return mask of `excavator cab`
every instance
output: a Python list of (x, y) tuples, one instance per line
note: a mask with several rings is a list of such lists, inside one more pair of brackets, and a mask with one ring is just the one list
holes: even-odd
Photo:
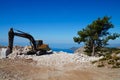
[(47, 44), (43, 44), (43, 41), (41, 40), (35, 40), (36, 42), (36, 47), (38, 50), (42, 50), (40, 49), (45, 50), (47, 51), (50, 50), (49, 46)]

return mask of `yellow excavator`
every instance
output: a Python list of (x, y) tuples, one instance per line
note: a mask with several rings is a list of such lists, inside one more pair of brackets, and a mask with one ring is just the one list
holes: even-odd
[[(16, 30), (16, 32), (14, 32), (13, 28), (10, 28), (10, 29), (8, 33), (8, 39), (9, 39), (7, 53), (8, 56), (11, 52), (12, 53), (14, 39), (14, 35), (15, 36), (21, 37), (29, 39), (31, 47), (30, 45), (29, 48), (31, 50), (26, 53), (28, 54), (34, 54), (38, 55), (49, 54), (50, 49), (51, 50), (47, 44), (43, 44), (43, 41), (41, 40), (36, 40), (32, 37), (33, 36), (29, 34), (19, 30)], [(50, 53), (51, 53), (51, 52), (50, 51)]]

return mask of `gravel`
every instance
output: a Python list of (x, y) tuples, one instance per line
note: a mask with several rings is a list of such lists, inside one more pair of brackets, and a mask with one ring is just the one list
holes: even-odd
[[(19, 55), (21, 52), (25, 52), (24, 53), (29, 50), (27, 48), (26, 46), (23, 50), (22, 48), (23, 51), (20, 50), (22, 49), (14, 49), (14, 50), (8, 57), (12, 59), (19, 58), (27, 59), (31, 59), (35, 61), (36, 61), (38, 66), (40, 65), (53, 66), (57, 66), (58, 67), (66, 65), (64, 64), (74, 63), (79, 64), (77, 63), (82, 63), (94, 61), (99, 59), (103, 57), (90, 57), (86, 55), (77, 53), (75, 54), (70, 54), (65, 52), (59, 51), (61, 52), (53, 52), (53, 54), (45, 55), (38, 56), (34, 55), (23, 55), (25, 54)], [(2, 55), (5, 51), (5, 49), (2, 49), (1, 53)]]

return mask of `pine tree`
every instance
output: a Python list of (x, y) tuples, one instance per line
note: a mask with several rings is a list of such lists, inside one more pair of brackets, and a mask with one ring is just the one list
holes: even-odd
[(120, 34), (116, 33), (111, 34), (109, 31), (109, 29), (114, 28), (113, 24), (110, 22), (111, 17), (108, 17), (106, 16), (102, 18), (98, 18), (98, 19), (94, 21), (85, 28), (80, 31), (78, 31), (78, 37), (74, 37), (73, 40), (74, 38), (74, 42), (81, 44), (79, 43), (84, 42), (85, 44), (85, 51), (87, 54), (88, 55), (93, 56), (97, 54), (97, 53), (101, 51), (102, 50), (100, 49), (104, 47), (109, 44), (107, 42), (111, 39), (113, 40), (117, 38), (118, 37), (120, 37)]

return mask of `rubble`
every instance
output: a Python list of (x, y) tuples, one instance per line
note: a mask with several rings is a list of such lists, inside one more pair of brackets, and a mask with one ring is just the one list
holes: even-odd
[[(14, 48), (13, 46), (13, 51), (9, 56), (8, 54), (8, 58), (13, 59), (30, 59), (37, 62), (37, 64), (35, 65), (39, 66), (43, 65), (44, 66), (50, 66), (61, 67), (67, 64), (73, 63), (76, 64), (89, 63), (92, 61), (98, 60), (102, 58), (103, 57), (91, 57), (84, 54), (77, 53), (77, 52), (74, 54), (72, 54), (65, 52), (62, 51), (58, 52), (53, 51), (53, 54), (49, 54), (38, 56), (35, 55), (37, 54), (31, 55), (27, 55), (25, 54), (29, 51), (29, 47), (28, 46), (22, 47), (15, 46)], [(6, 49), (2, 48), (2, 52), (1, 52), (2, 54), (5, 53), (5, 52), (7, 48)], [(86, 66), (90, 67), (88, 65), (88, 64)]]
[(7, 48), (0, 48), (0, 59), (5, 58), (6, 58), (6, 52)]
[(20, 48), (14, 47), (13, 53), (8, 56), (8, 57), (12, 59), (17, 59), (15, 58), (20, 59), (18, 58), (27, 59), (31, 59), (35, 61), (36, 61), (38, 66), (40, 65), (51, 66), (58, 66), (56, 67), (64, 66), (66, 64), (73, 63), (77, 64), (82, 63), (86, 63), (84, 62), (90, 63), (92, 61), (100, 59), (102, 57), (90, 57), (84, 54), (79, 54), (78, 56), (78, 53), (74, 54), (70, 54), (66, 52), (61, 51), (59, 52), (55, 52), (54, 50), (53, 54), (41, 55), (42, 56), (30, 55), (25, 55), (28, 50), (29, 52), (29, 47), (25, 46), (27, 47), (22, 48), (24, 47), (18, 47)]
[(120, 57), (120, 53), (119, 53), (115, 56)]

